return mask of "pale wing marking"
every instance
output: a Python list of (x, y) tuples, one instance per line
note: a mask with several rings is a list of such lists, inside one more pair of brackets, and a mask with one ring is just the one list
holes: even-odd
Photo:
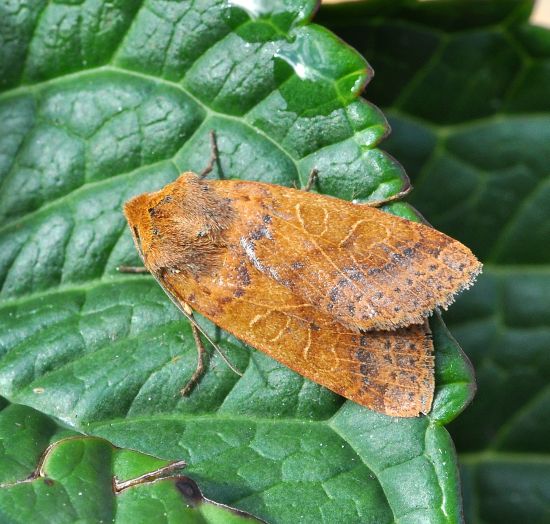
[(362, 223), (367, 222), (364, 220), (359, 220), (354, 224), (350, 230), (350, 231), (346, 237), (339, 243), (339, 247), (343, 247), (341, 246), (346, 243), (348, 240), (354, 233), (358, 226)]
[(311, 347), (312, 341), (311, 330), (312, 329), (308, 327), (308, 340), (306, 345), (303, 350), (303, 356), (304, 360), (307, 360), (308, 358), (309, 351)]
[(270, 339), (270, 342), (275, 342), (283, 336), (286, 330), (289, 326), (291, 321), (292, 321), (292, 317), (288, 316), (287, 317), (287, 321), (285, 326), (283, 327), (285, 328), (281, 328), (278, 334), (274, 337)]
[(258, 314), (250, 321), (249, 326), (250, 327), (252, 328), (255, 324), (264, 318), (268, 317), (272, 312), (271, 310), (266, 313), (262, 314)]

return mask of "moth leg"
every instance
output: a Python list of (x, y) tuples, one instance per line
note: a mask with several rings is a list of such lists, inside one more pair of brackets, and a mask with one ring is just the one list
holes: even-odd
[(219, 150), (218, 150), (216, 134), (214, 130), (211, 130), (210, 132), (211, 156), (209, 162), (205, 169), (200, 173), (199, 178), (203, 178), (210, 173), (213, 169), (215, 164), (217, 164), (219, 160)]
[(397, 200), (400, 200), (410, 193), (412, 186), (408, 185), (405, 189), (396, 194), (391, 196), (384, 199), (367, 202), (361, 202), (360, 205), (364, 205), (370, 207), (379, 207)]
[(316, 183), (317, 183), (318, 179), (318, 170), (315, 168), (313, 168), (310, 173), (306, 185), (303, 189), (303, 191), (309, 192)]
[(200, 333), (196, 326), (191, 322), (191, 327), (193, 336), (197, 350), (198, 356), (196, 369), (191, 377), (186, 384), (180, 391), (182, 396), (188, 396), (197, 384), (204, 373), (205, 369), (205, 362), (204, 364), (206, 350), (200, 337)]
[(122, 273), (142, 274), (146, 274), (150, 272), (144, 267), (138, 267), (121, 265), (117, 267), (117, 270)]

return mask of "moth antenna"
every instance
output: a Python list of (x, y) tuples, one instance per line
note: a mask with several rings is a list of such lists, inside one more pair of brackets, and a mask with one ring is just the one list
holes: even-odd
[(211, 344), (227, 365), (230, 369), (238, 375), (242, 377), (243, 373), (239, 370), (230, 362), (228, 358), (224, 353), (219, 347), (198, 323), (197, 323), (192, 314), (187, 313), (175, 300), (169, 293), (169, 296), (176, 305), (188, 320), (189, 320), (193, 327), (197, 329), (207, 340)]
[(312, 188), (317, 182), (319, 173), (317, 169), (313, 168), (310, 173), (308, 177), (308, 180), (305, 187), (302, 189), (306, 192), (309, 192)]
[[(167, 294), (171, 300), (190, 322), (193, 330), (193, 334), (198, 352), (198, 365), (193, 375), (186, 385), (182, 390), (182, 395), (188, 395), (198, 381), (204, 370), (204, 360), (203, 362), (204, 348), (199, 337), (197, 331), (204, 335), (205, 337), (218, 353), (230, 369), (238, 375), (243, 377), (243, 373), (239, 370), (230, 362), (228, 358), (219, 347), (200, 326), (196, 321), (192, 313), (190, 314), (184, 310), (171, 294), (167, 292)], [(116, 269), (122, 273), (144, 274), (150, 272), (144, 267), (138, 267), (121, 265)]]
[[(392, 202), (402, 199), (410, 193), (412, 189), (412, 185), (409, 184), (407, 187), (398, 193), (385, 198), (379, 200), (363, 202), (359, 203), (360, 205), (364, 205), (369, 207), (373, 207), (377, 208)], [(355, 203), (355, 197), (351, 200)]]
[(139, 267), (122, 265), (115, 268), (121, 273), (143, 274), (145, 274), (149, 273), (149, 270), (144, 267)]
[[(198, 329), (194, 324), (191, 324), (192, 332), (194, 338), (197, 351), (197, 364), (196, 368), (191, 377), (186, 384), (180, 391), (183, 396), (189, 395), (196, 385), (204, 373), (205, 369), (204, 360), (204, 356), (206, 352)], [(192, 315), (192, 311), (191, 309), (191, 317)]]
[[(219, 160), (219, 152), (217, 144), (217, 139), (215, 131), (211, 130), (209, 134), (210, 136), (211, 152), (211, 156), (208, 164), (204, 170), (200, 173), (199, 178), (202, 179), (206, 177), (213, 169), (215, 164), (217, 164)], [(220, 178), (224, 178), (221, 176), (220, 174)]]
[(189, 321), (207, 340), (215, 349), (230, 369), (238, 375), (242, 377), (243, 373), (234, 366), (231, 363), (225, 354), (199, 324), (197, 323), (192, 314), (188, 313), (170, 289), (168, 283), (160, 278), (156, 274), (152, 273), (155, 278), (161, 285), (161, 287), (173, 303)]
[(230, 369), (239, 376), (242, 377), (243, 373), (232, 364), (228, 358), (219, 347), (215, 344), (211, 342), (214, 348), (218, 353)]

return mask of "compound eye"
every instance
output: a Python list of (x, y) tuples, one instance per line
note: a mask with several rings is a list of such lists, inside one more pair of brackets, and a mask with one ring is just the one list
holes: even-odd
[(133, 231), (137, 246), (140, 253), (141, 255), (142, 253), (142, 247), (141, 240), (138, 229), (136, 226), (133, 226)]

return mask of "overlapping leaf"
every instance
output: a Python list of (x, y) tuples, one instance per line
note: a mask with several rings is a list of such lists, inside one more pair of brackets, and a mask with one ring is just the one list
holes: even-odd
[(181, 474), (185, 464), (181, 461), (169, 463), (134, 451), (114, 448), (108, 441), (95, 437), (84, 437), (59, 428), (52, 420), (30, 408), (18, 405), (6, 405), (0, 410), (0, 441), (3, 445), (0, 454), (0, 513), (3, 522), (22, 523), (32, 522), (57, 523), (90, 522), (185, 522), (190, 524), (243, 523), (256, 523), (261, 522), (250, 515), (205, 499), (195, 481)]

